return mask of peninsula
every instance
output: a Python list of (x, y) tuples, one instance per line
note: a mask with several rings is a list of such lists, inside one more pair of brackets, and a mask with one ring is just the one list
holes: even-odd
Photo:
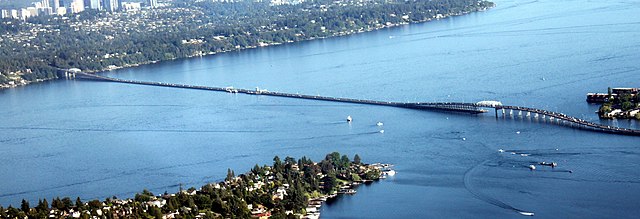
[(93, 217), (106, 218), (319, 218), (321, 203), (342, 194), (356, 194), (355, 186), (364, 183), (369, 183), (395, 173), (388, 164), (361, 164), (361, 158), (356, 154), (352, 161), (348, 156), (334, 152), (326, 155), (324, 159), (318, 163), (314, 162), (306, 157), (297, 160), (291, 157), (286, 157), (283, 162), (278, 156), (274, 157), (272, 166), (260, 166), (256, 164), (249, 172), (236, 176), (233, 170), (228, 169), (224, 182), (207, 184), (198, 189), (192, 187), (186, 190), (180, 188), (178, 192), (173, 194), (167, 193), (156, 195), (147, 190), (135, 195), (134, 199), (119, 199), (115, 196), (104, 200), (92, 200), (85, 203), (79, 197), (74, 201), (70, 198), (54, 198), (50, 204), (46, 199), (40, 201), (33, 208), (28, 201), (23, 200), (20, 209), (10, 206), (6, 209), (0, 206), (0, 218), (89, 218)]
[(495, 6), (492, 2), (481, 0), (436, 0), (432, 1), (378, 0), (361, 1), (357, 0), (273, 1), (230, 1), (172, 0), (161, 7), (138, 10), (111, 12), (88, 10), (73, 14), (31, 17), (23, 20), (7, 18), (0, 20), (0, 88), (12, 87), (60, 77), (56, 69), (78, 68), (85, 72), (96, 72), (168, 60), (213, 54), (259, 47), (360, 33), (404, 24), (424, 22), (488, 9)]

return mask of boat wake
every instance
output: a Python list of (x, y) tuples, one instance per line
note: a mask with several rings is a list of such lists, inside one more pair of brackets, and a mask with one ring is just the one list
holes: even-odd
[(464, 180), (463, 178), (465, 188), (478, 199), (495, 206), (509, 210), (515, 211), (521, 215), (526, 216), (534, 216), (534, 213), (520, 209), (514, 207), (504, 202), (494, 198), (482, 193), (471, 186), (471, 176), (474, 171), (479, 167), (484, 165), (491, 160), (485, 160), (485, 161), (467, 170), (464, 175)]

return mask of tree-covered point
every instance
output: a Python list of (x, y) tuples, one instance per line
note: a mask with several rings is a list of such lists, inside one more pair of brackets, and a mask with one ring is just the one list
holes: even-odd
[(79, 14), (72, 14), (65, 16), (41, 16), (31, 18), (25, 22), (14, 20), (1, 20), (0, 25), (0, 84), (19, 79), (28, 81), (56, 78), (56, 68), (79, 68), (85, 71), (100, 71), (113, 67), (122, 67), (153, 62), (291, 42), (358, 33), (401, 24), (427, 21), (433, 19), (483, 10), (494, 6), (492, 2), (473, 0), (370, 0), (366, 1), (346, 0), (312, 0), (293, 5), (272, 5), (267, 1), (236, 1), (232, 3), (207, 1), (182, 0), (169, 7), (143, 11), (111, 13), (88, 10)]
[[(32, 207), (28, 201), (23, 200), (19, 208), (11, 206), (4, 208), (0, 205), (0, 218), (65, 218), (69, 217), (90, 218), (191, 218), (248, 218), (269, 215), (273, 218), (298, 218), (305, 214), (311, 200), (334, 195), (342, 188), (364, 180), (375, 180), (380, 178), (381, 171), (379, 166), (364, 164), (360, 162), (351, 161), (348, 156), (333, 152), (317, 163), (306, 157), (297, 160), (291, 157), (286, 157), (283, 161), (276, 155), (272, 166), (260, 166), (256, 164), (249, 172), (237, 176), (229, 168), (225, 182), (207, 184), (199, 189), (192, 188), (185, 190), (180, 187), (179, 192), (174, 194), (167, 193), (156, 195), (145, 189), (142, 193), (136, 194), (134, 198), (121, 200), (114, 196), (103, 201), (93, 200), (85, 203), (79, 197), (74, 201), (70, 198), (54, 198), (50, 205), (46, 199), (38, 201), (36, 206)], [(360, 159), (356, 154), (353, 160)]]
[(599, 118), (614, 119), (612, 118), (635, 119), (640, 119), (640, 95), (635, 92), (619, 92), (614, 95), (611, 88), (609, 86), (607, 100), (601, 105), (598, 111)]

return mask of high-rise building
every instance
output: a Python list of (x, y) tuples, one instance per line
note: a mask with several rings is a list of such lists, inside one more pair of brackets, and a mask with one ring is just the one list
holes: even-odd
[(156, 8), (157, 6), (157, 0), (148, 0), (148, 6), (152, 8)]
[(11, 17), (15, 19), (17, 19), (20, 17), (18, 16), (19, 14), (18, 10), (14, 9), (12, 9), (10, 13), (11, 13)]
[(85, 5), (86, 7), (96, 10), (102, 10), (102, 4), (101, 0), (89, 0), (87, 5)]
[(22, 8), (18, 11), (18, 19), (25, 20), (29, 17), (31, 16), (31, 15), (28, 9)]
[(50, 7), (49, 0), (42, 0), (41, 3), (41, 7), (44, 8), (48, 8)]
[(112, 12), (114, 12), (118, 10), (119, 8), (119, 0), (103, 0), (102, 4), (102, 8), (107, 11)]
[(1, 18), (8, 18), (10, 17), (10, 13), (9, 10), (7, 10), (3, 9), (1, 12)]
[(54, 12), (57, 11), (60, 6), (61, 6), (60, 1), (61, 0), (52, 0), (53, 2), (53, 10)]

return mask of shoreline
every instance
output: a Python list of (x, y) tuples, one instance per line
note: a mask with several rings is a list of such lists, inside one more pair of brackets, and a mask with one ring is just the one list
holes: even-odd
[(314, 162), (306, 157), (298, 159), (287, 157), (283, 160), (276, 156), (272, 165), (256, 165), (247, 172), (236, 176), (233, 170), (228, 169), (226, 177), (223, 181), (205, 184), (199, 190), (193, 187), (184, 190), (181, 183), (179, 190), (174, 193), (154, 194), (146, 189), (132, 197), (121, 199), (115, 197), (83, 201), (78, 197), (73, 201), (68, 197), (53, 199), (50, 206), (46, 199), (40, 199), (37, 204), (30, 205), (24, 198), (20, 207), (0, 207), (0, 216), (8, 218), (84, 218), (88, 216), (114, 218), (267, 218), (272, 216), (278, 218), (290, 217), (316, 219), (320, 217), (320, 212), (324, 202), (340, 196), (356, 194), (358, 185), (372, 183), (396, 175), (392, 165), (377, 163), (370, 164), (362, 163), (357, 153), (352, 159), (337, 152), (332, 152), (319, 162)]
[[(175, 58), (163, 60), (158, 60), (148, 61), (120, 66), (112, 66), (99, 70), (83, 70), (83, 72), (98, 74), (110, 71), (141, 66), (144, 65), (157, 64), (163, 62), (200, 57), (211, 56), (224, 53), (233, 52), (239, 52), (245, 50), (267, 47), (277, 46), (295, 43), (299, 43), (304, 42), (322, 39), (326, 39), (340, 37), (349, 36), (357, 34), (367, 33), (380, 30), (415, 24), (424, 24), (433, 21), (448, 19), (458, 16), (461, 16), (479, 12), (484, 12), (492, 8), (496, 7), (495, 3), (494, 6), (472, 11), (468, 11), (457, 13), (444, 14), (436, 17), (413, 22), (405, 22), (393, 23), (379, 24), (380, 26), (359, 30), (352, 30), (333, 33), (331, 36), (321, 37), (312, 37), (296, 41), (287, 41), (283, 43), (267, 43), (261, 42), (257, 45), (252, 45), (245, 47), (236, 46), (236, 49), (229, 50), (225, 50), (218, 52), (212, 52), (189, 55), (189, 56)], [(19, 83), (8, 84), (0, 84), (0, 90), (14, 88), (42, 82), (63, 79), (65, 79), (57, 74), (55, 78), (43, 79), (37, 79), (34, 81), (29, 81), (21, 79)]]

